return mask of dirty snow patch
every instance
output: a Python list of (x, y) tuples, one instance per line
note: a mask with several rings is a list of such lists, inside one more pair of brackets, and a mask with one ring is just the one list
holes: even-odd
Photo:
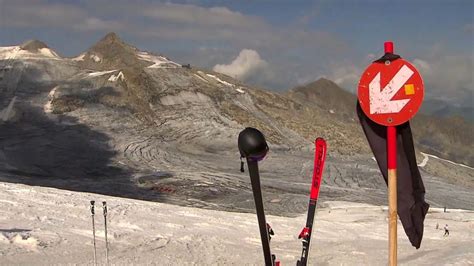
[(83, 53), (78, 56), (71, 59), (71, 60), (76, 61), (83, 61), (85, 56), (85, 54)]
[(90, 57), (94, 62), (100, 62), (101, 60), (102, 59), (98, 56), (94, 54), (91, 54)]
[(52, 106), (52, 102), (54, 99), (55, 94), (58, 87), (59, 86), (56, 86), (49, 92), (48, 97), (48, 102), (44, 105), (44, 109), (43, 107), (45, 113), (51, 113), (53, 110)]
[(92, 72), (87, 74), (87, 76), (92, 77), (102, 76), (103, 75), (115, 72), (116, 71), (118, 70), (109, 70), (111, 71), (106, 71)]
[(20, 46), (9, 46), (7, 47), (0, 47), (0, 60), (3, 59), (3, 60), (8, 59), (54, 59), (56, 60), (61, 59), (54, 51), (48, 48), (42, 48), (37, 52), (31, 52), (26, 50), (22, 50)]
[(424, 157), (421, 163), (417, 165), (419, 166), (417, 167), (425, 167), (427, 163), (429, 160), (429, 159), (428, 155), (421, 152), (421, 153)]
[(111, 76), (110, 77), (108, 80), (108, 81), (115, 82), (119, 79), (123, 81), (124, 79), (124, 74), (120, 71), (116, 76), (115, 74)]
[(38, 246), (38, 240), (33, 237), (29, 236), (23, 236), (19, 234), (18, 234), (11, 239), (11, 243), (14, 244), (21, 246), (24, 248), (34, 251), (36, 251)]
[[(437, 156), (421, 152), (422, 155), (426, 157), (425, 158), (429, 157), (440, 160), (444, 162), (445, 162), (462, 167), (467, 168), (473, 170), (474, 170), (474, 168), (463, 164), (458, 163), (445, 159), (441, 158)], [(426, 159), (426, 163), (422, 166), (425, 166), (428, 161), (428, 159)], [(423, 162), (425, 160), (424, 158)], [(424, 162), (420, 163), (423, 164), (423, 163)]]
[(48, 48), (41, 48), (40, 50), (39, 48), (39, 53), (45, 56), (46, 57), (57, 57), (55, 58), (59, 57), (54, 51)]
[(12, 110), (16, 100), (16, 96), (14, 96), (10, 102), (6, 109), (0, 112), (0, 116), (4, 122), (8, 121), (11, 118)]
[(208, 81), (199, 75), (198, 74), (194, 74), (197, 78), (207, 83), (208, 83)]
[(234, 87), (234, 85), (230, 83), (223, 80), (222, 80), (216, 76), (211, 74), (205, 74), (208, 76), (214, 79), (220, 83), (227, 86), (232, 87)]
[(140, 58), (146, 61), (155, 63), (152, 65), (148, 66), (148, 68), (177, 68), (182, 66), (162, 56), (154, 55), (150, 54), (146, 52), (141, 52), (137, 54)]
[(190, 103), (207, 103), (211, 102), (211, 100), (208, 96), (198, 92), (197, 93), (185, 91), (183, 91), (176, 95), (167, 95), (163, 97), (160, 98), (160, 102), (164, 105), (166, 106), (175, 105), (187, 105)]

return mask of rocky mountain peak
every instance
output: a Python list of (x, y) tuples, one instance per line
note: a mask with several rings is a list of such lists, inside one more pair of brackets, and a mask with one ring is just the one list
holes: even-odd
[(336, 83), (331, 80), (327, 79), (323, 77), (324, 78), (319, 78), (319, 79), (307, 85), (312, 85), (320, 87), (339, 87)]
[(325, 95), (329, 93), (333, 94), (334, 93), (343, 93), (343, 94), (347, 93), (347, 92), (334, 82), (331, 80), (324, 78), (320, 78), (317, 80), (309, 83), (292, 89), (295, 92), (299, 92), (307, 94), (323, 94)]
[(120, 39), (119, 35), (114, 32), (110, 32), (108, 33), (103, 37), (101, 41), (114, 42), (114, 41), (121, 42), (122, 42), (121, 37)]
[(120, 68), (142, 66), (142, 67), (147, 64), (140, 60), (137, 55), (140, 51), (135, 47), (126, 43), (114, 32), (111, 32), (107, 34), (95, 44), (86, 51), (82, 64), (87, 68), (104, 70), (109, 69), (116, 69)]
[(107, 34), (89, 49), (88, 51), (101, 53), (105, 55), (112, 53), (116, 55), (121, 55), (119, 54), (134, 52), (138, 50), (138, 49), (124, 42), (116, 33), (112, 32)]
[(22, 50), (26, 50), (30, 52), (36, 52), (43, 48), (49, 48), (45, 43), (38, 40), (29, 40), (20, 45), (20, 47)]
[(311, 105), (311, 104), (315, 104), (321, 108), (330, 112), (336, 112), (352, 118), (354, 114), (356, 99), (357, 99), (355, 95), (345, 90), (331, 80), (324, 78), (320, 78), (320, 79), (302, 86), (297, 87), (289, 91), (288, 95), (297, 101)]

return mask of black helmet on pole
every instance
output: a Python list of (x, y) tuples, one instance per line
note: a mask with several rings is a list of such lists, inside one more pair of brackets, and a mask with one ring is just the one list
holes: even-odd
[(263, 159), (266, 155), (269, 149), (264, 136), (260, 131), (254, 128), (248, 127), (240, 132), (238, 139), (238, 145), (241, 156), (246, 158), (251, 161), (259, 161)]

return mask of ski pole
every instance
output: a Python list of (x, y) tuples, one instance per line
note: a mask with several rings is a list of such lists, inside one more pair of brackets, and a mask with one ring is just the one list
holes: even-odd
[(91, 200), (90, 203), (91, 204), (90, 206), (92, 221), (93, 240), (94, 254), (94, 265), (97, 265), (96, 243), (95, 228), (95, 222), (94, 218), (95, 212), (95, 201)]
[(105, 252), (106, 258), (106, 265), (110, 264), (109, 263), (108, 248), (107, 227), (107, 205), (106, 201), (102, 201), (103, 205), (104, 225), (105, 240), (106, 250), (106, 254)]
[[(254, 128), (247, 128), (240, 133), (238, 139), (238, 146), (241, 154), (241, 158), (246, 158), (249, 171), (254, 199), (260, 234), (264, 256), (266, 266), (278, 266), (280, 265), (279, 261), (276, 261), (276, 256), (271, 253), (270, 244), (269, 229), (271, 228), (266, 222), (264, 210), (258, 165), (258, 161), (263, 160), (269, 149), (264, 136), (261, 132)], [(243, 173), (243, 163), (241, 163), (241, 170)]]
[(269, 266), (273, 265), (273, 261), (270, 250), (268, 230), (264, 210), (262, 196), (260, 184), (260, 179), (258, 173), (258, 162), (247, 160), (251, 180), (252, 188), (256, 207), (257, 211), (257, 216), (262, 244), (262, 247), (264, 252), (265, 264)]

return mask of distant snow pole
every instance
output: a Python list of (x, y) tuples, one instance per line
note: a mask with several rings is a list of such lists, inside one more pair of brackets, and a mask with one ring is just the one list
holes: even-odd
[(110, 264), (109, 263), (108, 248), (107, 225), (107, 205), (106, 201), (102, 201), (103, 205), (104, 225), (105, 240), (106, 250), (106, 254), (105, 252), (106, 258), (106, 265)]
[(97, 265), (97, 260), (96, 243), (95, 226), (95, 222), (94, 218), (95, 212), (95, 201), (91, 200), (90, 203), (90, 208), (92, 220), (92, 226), (93, 238), (94, 256), (94, 265)]

